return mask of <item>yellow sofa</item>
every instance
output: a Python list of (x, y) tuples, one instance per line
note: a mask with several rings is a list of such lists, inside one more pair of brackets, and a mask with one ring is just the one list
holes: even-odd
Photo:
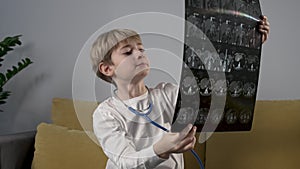
[[(300, 100), (296, 101), (258, 101), (256, 107), (253, 128), (251, 132), (238, 132), (216, 133), (204, 144), (197, 144), (195, 149), (205, 163), (206, 169), (250, 169), (254, 168), (281, 169), (283, 168), (294, 169), (298, 168), (297, 161), (300, 155), (300, 146), (298, 146), (300, 139)], [(104, 168), (107, 160), (92, 131), (92, 113), (98, 104), (94, 102), (78, 101), (74, 101), (70, 99), (58, 98), (54, 98), (52, 105), (52, 124), (41, 123), (38, 127), (35, 139), (35, 150), (32, 165), (32, 169), (83, 169), (99, 169)], [(185, 158), (185, 165), (187, 169), (199, 168), (197, 162), (189, 152), (184, 154)]]

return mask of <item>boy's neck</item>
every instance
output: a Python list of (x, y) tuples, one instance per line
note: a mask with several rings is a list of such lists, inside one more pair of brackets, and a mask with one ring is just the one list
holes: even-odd
[(145, 94), (147, 91), (147, 89), (144, 83), (139, 83), (141, 84), (134, 84), (122, 85), (118, 85), (117, 89), (117, 93), (116, 93), (120, 99), (125, 100), (140, 96), (141, 95)]

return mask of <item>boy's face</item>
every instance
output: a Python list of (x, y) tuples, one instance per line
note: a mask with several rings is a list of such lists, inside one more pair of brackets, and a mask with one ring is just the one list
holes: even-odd
[(126, 42), (121, 42), (117, 48), (112, 52), (111, 57), (113, 63), (114, 73), (112, 78), (116, 83), (120, 82), (131, 83), (137, 83), (142, 80), (143, 80), (144, 77), (148, 75), (150, 69), (149, 66), (149, 61), (145, 54), (144, 53), (144, 48), (141, 42), (142, 41), (133, 40), (129, 40)]

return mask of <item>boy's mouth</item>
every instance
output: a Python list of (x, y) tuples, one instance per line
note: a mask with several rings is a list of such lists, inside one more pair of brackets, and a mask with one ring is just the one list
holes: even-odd
[(148, 66), (148, 64), (146, 63), (141, 63), (136, 65), (138, 66), (136, 67), (143, 66)]

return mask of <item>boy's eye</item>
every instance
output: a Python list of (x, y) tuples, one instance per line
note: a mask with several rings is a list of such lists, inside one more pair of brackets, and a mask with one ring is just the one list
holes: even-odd
[[(126, 51), (123, 52), (124, 55), (128, 55), (127, 56), (132, 54), (133, 53), (133, 49)], [(144, 48), (140, 48), (138, 49), (140, 52), (144, 52), (146, 50)]]
[(126, 55), (131, 55), (132, 54), (132, 50), (130, 50), (123, 53)]

